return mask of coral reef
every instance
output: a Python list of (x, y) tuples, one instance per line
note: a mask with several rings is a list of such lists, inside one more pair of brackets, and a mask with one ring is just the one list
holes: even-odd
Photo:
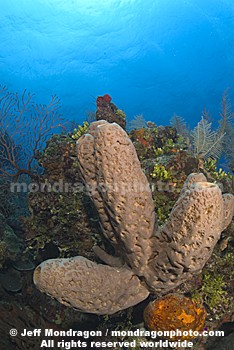
[(144, 118), (142, 114), (140, 115), (134, 116), (134, 118), (130, 121), (129, 125), (129, 129), (132, 130), (141, 129), (147, 127), (147, 122)]
[[(166, 296), (153, 301), (149, 303), (144, 311), (144, 320), (147, 327), (152, 331), (154, 330), (159, 331), (175, 331), (179, 329), (181, 331), (187, 331), (191, 330), (199, 332), (203, 328), (206, 316), (206, 312), (204, 307), (200, 307), (195, 304), (191, 299), (178, 295), (170, 294)], [(178, 340), (190, 339), (195, 337), (189, 334), (186, 336), (174, 336), (173, 339)]]
[(209, 274), (211, 273), (205, 273), (203, 277), (203, 281), (202, 286), (200, 290), (197, 294), (195, 292), (192, 297), (196, 300), (200, 300), (202, 302), (211, 310), (215, 308), (218, 308), (222, 303), (226, 303), (226, 305), (229, 301), (226, 297), (228, 293), (223, 289), (227, 287), (225, 282), (224, 281), (224, 276), (214, 275)]
[(148, 127), (137, 130), (132, 130), (129, 135), (133, 143), (145, 174), (150, 184), (156, 213), (157, 215), (159, 224), (162, 225), (169, 216), (171, 210), (179, 196), (179, 194), (188, 175), (191, 173), (197, 172), (199, 167), (199, 161), (188, 153), (187, 145), (183, 137), (178, 135), (175, 128), (158, 126), (148, 122)]
[(222, 241), (217, 245), (211, 258), (204, 268), (200, 277), (200, 282), (196, 284), (195, 288), (191, 291), (191, 295), (194, 300), (205, 305), (209, 319), (221, 320), (223, 317), (227, 318), (234, 308), (234, 259), (233, 246), (228, 246), (225, 251), (225, 252), (219, 249)]
[[(118, 269), (119, 273), (133, 273), (132, 280), (140, 278), (138, 287), (142, 288), (141, 301), (147, 296), (149, 291), (153, 293), (166, 293), (178, 286), (203, 268), (210, 256), (222, 232), (232, 220), (234, 208), (234, 197), (230, 194), (222, 195), (221, 191), (217, 185), (208, 182), (203, 174), (191, 174), (186, 181), (178, 199), (174, 206), (167, 222), (159, 228), (155, 217), (154, 206), (147, 179), (142, 170), (134, 147), (127, 135), (121, 127), (115, 123), (110, 124), (104, 120), (90, 124), (89, 132), (78, 139), (78, 164), (83, 180), (89, 189), (89, 193), (99, 213), (100, 223), (105, 237), (111, 244), (115, 252), (114, 256), (109, 255), (99, 247), (96, 251), (100, 259)], [(104, 295), (102, 302), (97, 306), (90, 301), (87, 309), (87, 300), (80, 296), (87, 292), (87, 287), (90, 283), (90, 274), (79, 274), (80, 282), (74, 293), (73, 282), (67, 285), (64, 294), (63, 281), (65, 272), (69, 277), (71, 260), (63, 260), (61, 263), (64, 267), (60, 275), (60, 261), (50, 260), (45, 262), (34, 271), (34, 281), (40, 290), (48, 293), (57, 298), (63, 303), (72, 304), (71, 300), (79, 299), (78, 308), (83, 311), (102, 314), (107, 312), (105, 304), (103, 309), (99, 306), (104, 303), (109, 304), (108, 313), (113, 313), (125, 306), (117, 306), (120, 295), (105, 294), (105, 287), (95, 288), (92, 293), (92, 301), (96, 296), (99, 300)], [(124, 296), (126, 300), (132, 296), (132, 286), (123, 282)], [(98, 274), (103, 275), (102, 270), (108, 268), (101, 265), (95, 265), (95, 276), (91, 274), (95, 281)], [(72, 270), (75, 264), (77, 272), (83, 265), (83, 259), (77, 257), (72, 263)], [(110, 281), (114, 288), (116, 279), (107, 272), (106, 277), (110, 276)], [(141, 300), (135, 298), (135, 304)], [(45, 281), (51, 281), (49, 286)], [(99, 280), (96, 285), (101, 286)], [(62, 286), (59, 291), (58, 285)]]
[(185, 146), (177, 142), (178, 140), (178, 135), (175, 128), (170, 127), (165, 125), (165, 127), (161, 126), (152, 125), (152, 127), (145, 127), (130, 131), (129, 135), (136, 149), (136, 151), (140, 160), (154, 158), (160, 155), (170, 154), (171, 152), (174, 153), (182, 149)]
[(117, 108), (115, 104), (111, 102), (112, 98), (107, 94), (103, 95), (105, 96), (98, 96), (96, 102), (97, 108), (96, 115), (96, 119), (97, 121), (101, 120), (105, 120), (111, 123), (115, 122), (121, 126), (124, 130), (126, 127), (126, 117), (125, 113), (121, 110)]
[(19, 257), (22, 252), (24, 248), (24, 245), (22, 239), (21, 239), (16, 235), (11, 227), (7, 224), (6, 219), (0, 212), (0, 267), (2, 267), (7, 260), (15, 260)]
[(49, 138), (54, 130), (58, 130), (62, 127), (62, 120), (59, 112), (60, 104), (60, 100), (56, 95), (52, 96), (50, 102), (46, 104), (39, 104), (34, 101), (34, 95), (24, 90), (22, 94), (10, 92), (5, 86), (0, 85), (0, 177), (9, 181), (16, 180), (23, 175), (27, 175), (33, 179), (37, 178), (38, 173), (40, 170), (36, 161), (36, 154), (43, 148), (45, 143)]
[(79, 125), (77, 129), (76, 127), (73, 132), (72, 139), (77, 140), (84, 134), (88, 132), (89, 124), (86, 120), (83, 124), (83, 126)]
[[(57, 250), (57, 256), (53, 252), (47, 254), (47, 258), (59, 257), (69, 257), (77, 253), (85, 256), (89, 258), (93, 256), (92, 249), (94, 242), (94, 237), (100, 230), (95, 224), (98, 220), (97, 215), (92, 208), (92, 204), (88, 196), (84, 193), (76, 157), (76, 141), (72, 137), (73, 134), (66, 135), (54, 135), (47, 143), (45, 150), (38, 155), (38, 161), (44, 169), (44, 173), (40, 177), (40, 182), (37, 184), (41, 186), (41, 191), (31, 191), (28, 195), (28, 203), (31, 215), (23, 220), (25, 232), (25, 237), (29, 250), (33, 252), (35, 259), (40, 259), (40, 255), (46, 250)], [(53, 246), (53, 249), (46, 249)]]

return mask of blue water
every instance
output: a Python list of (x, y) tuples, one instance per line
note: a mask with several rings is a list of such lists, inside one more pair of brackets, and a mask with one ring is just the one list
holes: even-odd
[(230, 97), (234, 96), (234, 0), (57, 0), (0, 0), (0, 83), (8, 86), (9, 90), (21, 92), (25, 89), (36, 93), (37, 102), (47, 103), (53, 93), (61, 98), (63, 116), (80, 122), (85, 118), (87, 111), (95, 110), (95, 100), (97, 96), (107, 93), (113, 97), (113, 102), (126, 112), (128, 119), (142, 113), (147, 120), (154, 121), (158, 124), (167, 124), (174, 113), (180, 115), (194, 126), (200, 119), (202, 111), (205, 105), (216, 121), (219, 117), (221, 97), (224, 90), (230, 86)]

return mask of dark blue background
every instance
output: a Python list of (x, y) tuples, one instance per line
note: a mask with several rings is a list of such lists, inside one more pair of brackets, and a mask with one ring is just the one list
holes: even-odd
[(75, 119), (80, 122), (84, 119), (87, 111), (95, 109), (95, 98), (105, 93), (110, 94), (116, 104), (126, 112), (129, 119), (142, 112), (145, 119), (154, 121), (158, 124), (167, 124), (175, 112), (194, 125), (200, 120), (201, 112), (205, 106), (216, 120), (219, 116), (221, 97), (224, 90), (230, 86), (230, 97), (234, 90), (234, 0), (88, 0), (0, 0), (0, 83), (7, 85), (10, 90), (20, 92), (26, 89), (37, 94), (38, 102), (47, 103), (53, 93), (61, 98), (63, 113), (66, 118)]

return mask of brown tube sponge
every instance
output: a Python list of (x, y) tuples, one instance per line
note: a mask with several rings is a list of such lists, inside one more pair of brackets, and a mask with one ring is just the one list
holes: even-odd
[(118, 124), (99, 121), (101, 122), (91, 124), (90, 133), (86, 135), (78, 141), (78, 159), (80, 163), (80, 168), (86, 183), (97, 186), (97, 191), (93, 189), (91, 195), (99, 213), (101, 225), (104, 229), (104, 234), (117, 248), (118, 252), (138, 276), (142, 276), (152, 249), (150, 242), (153, 234), (156, 221), (155, 218), (154, 206), (148, 182), (146, 177), (141, 168), (134, 146), (125, 131)]
[(134, 305), (142, 301), (149, 295), (149, 291), (141, 283), (137, 276), (135, 276), (131, 270), (123, 267), (119, 268), (115, 268), (95, 263), (81, 256), (65, 259), (54, 259), (48, 260), (39, 265), (34, 272), (34, 283), (40, 290), (55, 298), (61, 303), (75, 308), (82, 312), (100, 314), (111, 314)]
[[(211, 255), (214, 248), (223, 230), (231, 221), (233, 214), (234, 202), (234, 198), (231, 194), (222, 196), (221, 190), (216, 184), (205, 182), (205, 175), (197, 174), (191, 174), (185, 183), (180, 196), (174, 207), (168, 220), (164, 226), (156, 232), (154, 239), (154, 253), (150, 260), (149, 268), (145, 276), (147, 283), (152, 291), (166, 292), (177, 286), (187, 279), (193, 274), (201, 270)], [(193, 182), (198, 179), (203, 182)]]
[(231, 222), (232, 218), (234, 214), (234, 196), (231, 194), (226, 193), (226, 194), (223, 195), (224, 207), (224, 211), (222, 227), (222, 231), (226, 229), (227, 227)]
[(83, 180), (87, 188), (88, 192), (94, 203), (99, 214), (101, 228), (104, 235), (113, 245), (117, 245), (113, 230), (110, 223), (109, 218), (106, 212), (103, 201), (100, 194), (98, 190), (98, 185), (96, 177), (95, 158), (94, 139), (93, 134), (97, 127), (103, 124), (107, 124), (107, 121), (99, 121), (91, 124), (89, 130), (90, 133), (84, 135), (77, 141), (78, 157), (79, 165)]

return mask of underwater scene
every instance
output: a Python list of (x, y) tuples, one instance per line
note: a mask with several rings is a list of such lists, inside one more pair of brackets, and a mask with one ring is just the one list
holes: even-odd
[(0, 295), (0, 350), (81, 349), (234, 350), (234, 106), (234, 9), (234, 2), (230, 0), (37, 0), (0, 0)]

